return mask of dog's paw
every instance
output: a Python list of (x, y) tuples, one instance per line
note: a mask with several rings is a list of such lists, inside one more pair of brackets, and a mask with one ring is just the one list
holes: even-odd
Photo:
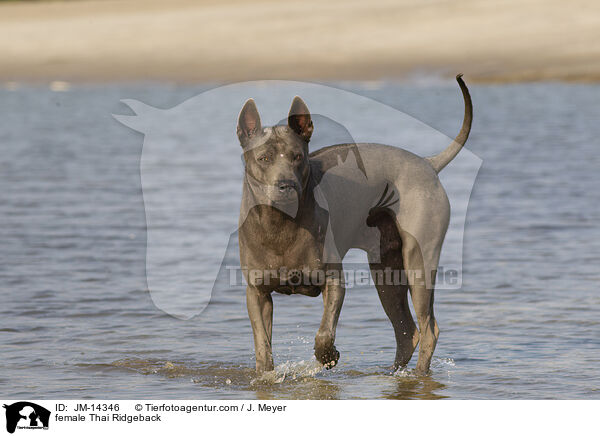
[(315, 356), (318, 361), (323, 364), (326, 369), (330, 369), (337, 365), (340, 355), (340, 354), (334, 345), (330, 345), (329, 347), (315, 347)]

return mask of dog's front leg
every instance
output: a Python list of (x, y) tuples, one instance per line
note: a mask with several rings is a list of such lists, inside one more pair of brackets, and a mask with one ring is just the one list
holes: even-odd
[(270, 293), (261, 292), (256, 287), (249, 285), (246, 292), (247, 300), (247, 308), (253, 331), (255, 349), (256, 367), (256, 372), (272, 371), (274, 367), (272, 353), (272, 332), (273, 302)]
[(339, 317), (345, 294), (345, 288), (342, 280), (338, 279), (332, 279), (327, 281), (323, 295), (324, 307), (324, 311), (321, 323), (315, 341), (315, 356), (328, 370), (336, 365), (340, 355), (334, 345), (337, 324)]

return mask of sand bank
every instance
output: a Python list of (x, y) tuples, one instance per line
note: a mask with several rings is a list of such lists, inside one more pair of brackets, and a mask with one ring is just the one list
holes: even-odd
[(93, 81), (160, 80), (184, 82), (215, 81), (219, 82), (271, 78), (315, 80), (394, 79), (423, 74), (450, 76), (461, 70), (472, 81), (569, 80), (600, 81), (600, 2), (579, 0), (568, 2), (553, 0), (467, 0), (453, 1), (431, 0), (351, 0), (282, 2), (273, 0), (171, 0), (84, 0), (52, 2), (10, 2), (0, 4), (0, 81)]

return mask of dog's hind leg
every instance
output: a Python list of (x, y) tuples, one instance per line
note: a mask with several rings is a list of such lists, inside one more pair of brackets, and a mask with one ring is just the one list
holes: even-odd
[(428, 183), (424, 182), (414, 189), (405, 193), (401, 199), (402, 205), (396, 214), (396, 221), (402, 242), (402, 256), (404, 269), (407, 277), (413, 305), (419, 328), (419, 354), (416, 370), (416, 374), (427, 374), (439, 335), (439, 329), (434, 316), (433, 305), (435, 281), (441, 250), (450, 219), (450, 204), (440, 181), (436, 179)]
[(385, 312), (392, 324), (394, 331), (397, 345), (393, 371), (408, 364), (419, 341), (419, 333), (411, 314), (407, 299), (408, 285), (403, 271), (402, 244), (394, 219), (388, 213), (380, 213), (376, 217), (372, 217), (369, 224), (377, 227), (380, 233), (379, 253), (369, 253), (369, 259), (372, 277)]
[(431, 253), (426, 252), (423, 254), (415, 238), (404, 233), (402, 252), (411, 294), (411, 298), (419, 326), (419, 337), (420, 341), (418, 362), (415, 369), (417, 374), (423, 375), (428, 373), (432, 357), (439, 335), (439, 329), (433, 311), (435, 278), (439, 255), (439, 251)]

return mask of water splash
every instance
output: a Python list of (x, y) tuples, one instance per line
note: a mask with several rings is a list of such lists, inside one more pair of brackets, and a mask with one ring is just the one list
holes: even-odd
[(456, 367), (455, 361), (451, 358), (442, 358), (434, 357), (431, 364), (431, 368), (436, 369), (446, 369), (449, 367)]
[[(433, 357), (432, 359), (430, 368), (432, 372), (436, 372), (439, 370), (448, 370), (452, 368), (457, 366), (452, 358), (445, 358)], [(415, 370), (411, 368), (403, 367), (395, 371), (392, 375), (396, 377), (404, 378), (413, 377), (418, 377), (415, 372)]]
[(323, 371), (324, 366), (315, 360), (311, 360), (307, 361), (303, 360), (302, 361), (296, 362), (287, 361), (279, 365), (277, 365), (273, 371), (266, 372), (251, 381), (252, 385), (259, 383), (272, 384), (277, 384), (281, 383), (285, 380), (294, 380), (312, 377)]

